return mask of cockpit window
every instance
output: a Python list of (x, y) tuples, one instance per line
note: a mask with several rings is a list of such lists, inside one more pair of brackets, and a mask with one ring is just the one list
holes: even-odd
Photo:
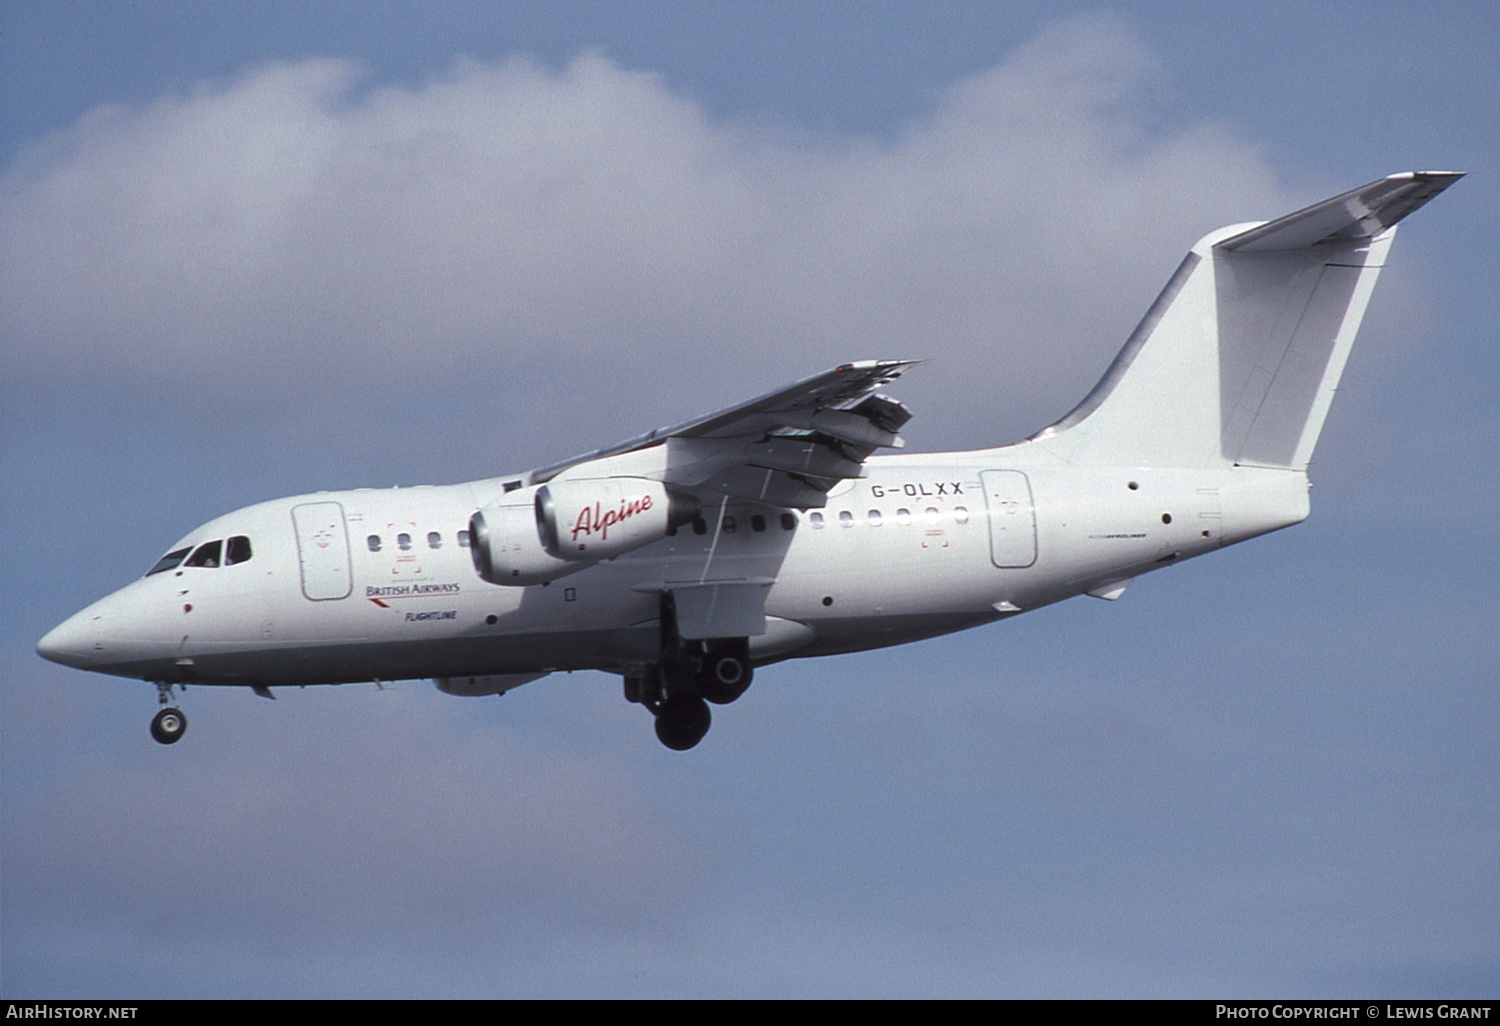
[(169, 552), (165, 555), (147, 572), (146, 577), (162, 572), (173, 569), (179, 565), (191, 550), (190, 546)]
[(224, 562), (225, 566), (233, 565), (250, 561), (252, 554), (250, 540), (245, 536), (234, 536), (227, 539)]
[(218, 567), (221, 561), (222, 539), (202, 544), (186, 561), (184, 565), (190, 567), (206, 567), (211, 568)]

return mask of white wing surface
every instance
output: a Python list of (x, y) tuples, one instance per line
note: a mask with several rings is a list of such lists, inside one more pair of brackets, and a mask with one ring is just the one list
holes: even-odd
[(863, 477), (863, 461), (878, 448), (901, 448), (900, 430), (912, 413), (898, 401), (877, 391), (920, 361), (865, 361), (841, 366), (723, 410), (673, 426), (656, 429), (626, 441), (531, 472), (526, 484), (542, 484), (580, 465), (657, 446), (667, 447), (663, 482), (706, 499), (721, 497), (800, 509), (825, 506), (827, 492), (841, 480)]

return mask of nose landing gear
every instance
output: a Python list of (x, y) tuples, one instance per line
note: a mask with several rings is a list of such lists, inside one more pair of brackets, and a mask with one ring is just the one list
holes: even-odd
[(152, 720), (150, 729), (153, 739), (163, 745), (173, 744), (181, 739), (186, 730), (187, 720), (179, 708), (170, 707), (172, 684), (157, 682), (159, 702), (163, 707)]

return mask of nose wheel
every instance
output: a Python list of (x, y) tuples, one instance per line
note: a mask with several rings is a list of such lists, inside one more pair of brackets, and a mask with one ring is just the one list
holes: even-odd
[(151, 732), (153, 739), (162, 744), (172, 744), (179, 740), (185, 732), (187, 721), (185, 716), (179, 709), (170, 707), (159, 711), (151, 723)]
[(152, 720), (150, 729), (153, 739), (162, 745), (177, 743), (186, 731), (187, 719), (180, 709), (170, 706), (172, 684), (157, 682), (159, 702), (163, 707)]

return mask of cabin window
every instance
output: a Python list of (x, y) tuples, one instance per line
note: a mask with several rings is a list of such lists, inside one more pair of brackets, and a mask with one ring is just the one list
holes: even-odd
[(896, 512), (896, 520), (899, 525), (909, 525), (912, 521), (912, 516), (910, 510), (906, 508), (899, 508)]
[(760, 514), (753, 514), (751, 517), (751, 527), (754, 532), (764, 532), (766, 528), (766, 522), (764, 516)]
[(382, 544), (379, 534), (372, 534), (367, 537), (367, 548), (373, 553), (377, 553), (381, 551)]
[(789, 532), (795, 530), (797, 519), (794, 513), (788, 512), (783, 512), (780, 516), (780, 523), (783, 530)]
[(217, 568), (221, 561), (222, 540), (215, 540), (201, 545), (187, 560), (184, 565), (191, 567)]
[(824, 515), (820, 512), (813, 511), (809, 515), (810, 521), (814, 529), (822, 529), (824, 526)]
[(148, 576), (176, 568), (191, 551), (191, 547), (186, 547), (167, 553), (145, 574)]
[(737, 523), (735, 518), (731, 516), (724, 516), (722, 522), (722, 529), (724, 533), (729, 534), (737, 533)]
[(470, 547), (470, 534), (468, 530), (460, 530), (457, 534), (457, 540), (460, 547), (466, 548)]
[(880, 510), (876, 509), (870, 509), (867, 514), (868, 523), (874, 527), (879, 527), (882, 523), (882, 514)]
[(960, 506), (956, 506), (953, 511), (955, 521), (960, 524), (968, 523), (969, 518), (969, 512), (966, 507)]
[(842, 527), (849, 528), (854, 526), (854, 517), (852, 512), (846, 510), (839, 513), (839, 520)]
[(936, 526), (940, 523), (941, 517), (938, 509), (930, 507), (925, 510), (925, 515), (928, 525), (932, 526)]
[(692, 523), (693, 532), (698, 535), (705, 535), (707, 531), (706, 521), (701, 516), (694, 519)]
[(227, 539), (224, 562), (225, 567), (250, 561), (252, 554), (252, 550), (249, 538), (245, 536), (234, 536)]
[(402, 551), (409, 551), (412, 546), (411, 536), (407, 533), (398, 533), (397, 538), (398, 548)]
[(427, 541), (430, 549), (440, 549), (442, 542), (440, 532), (433, 531), (428, 533), (427, 537)]

